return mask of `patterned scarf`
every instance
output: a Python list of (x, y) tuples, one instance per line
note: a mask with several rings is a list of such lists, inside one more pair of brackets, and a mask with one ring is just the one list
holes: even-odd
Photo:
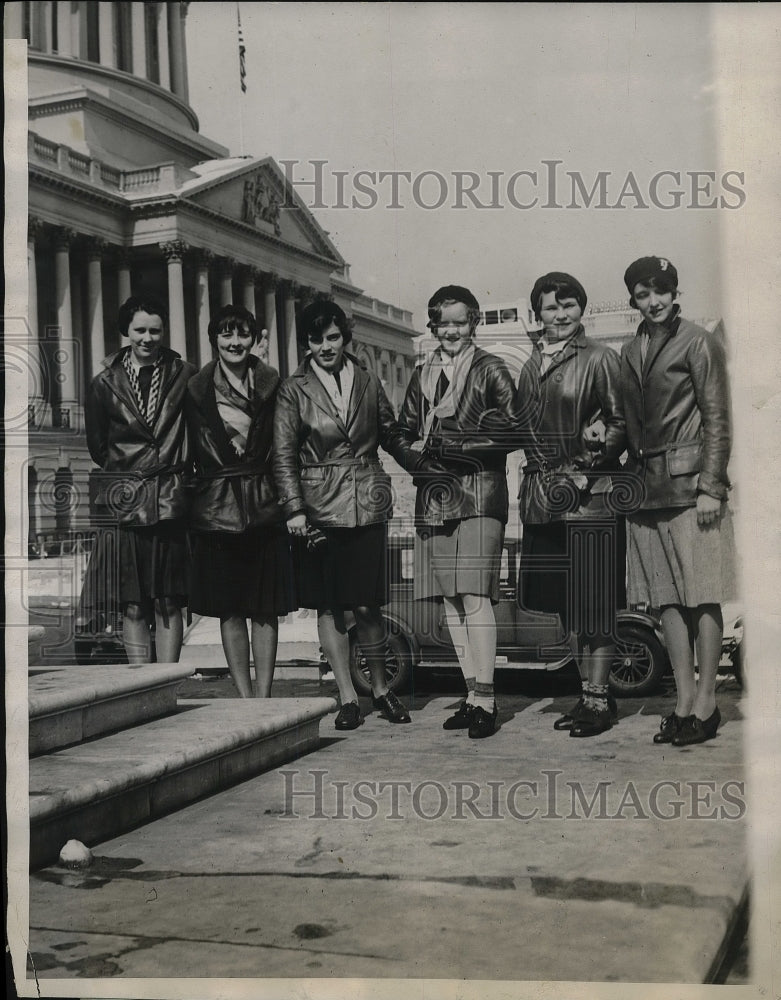
[(454, 416), (464, 390), (476, 348), (472, 345), (458, 353), (453, 360), (452, 369), (452, 377), (441, 399), (435, 402), (440, 376), (445, 368), (450, 369), (449, 365), (444, 364), (439, 350), (435, 351), (427, 360), (423, 366), (420, 377), (422, 394), (429, 404), (429, 411), (425, 419), (422, 438), (425, 443), (428, 439), (435, 419), (442, 419)]
[(214, 375), (215, 394), (218, 411), (233, 449), (238, 457), (243, 457), (246, 451), (253, 417), (253, 407), (250, 398), (254, 391), (254, 371), (252, 367), (247, 369), (246, 386), (241, 392), (229, 377), (222, 365), (218, 362), (215, 368)]
[(155, 418), (159, 399), (163, 368), (163, 358), (159, 356), (152, 366), (145, 366), (153, 369), (149, 385), (148, 394), (145, 401), (140, 376), (140, 370), (132, 362), (132, 352), (129, 348), (123, 358), (123, 365), (127, 374), (139, 409), (148, 425), (152, 426)]

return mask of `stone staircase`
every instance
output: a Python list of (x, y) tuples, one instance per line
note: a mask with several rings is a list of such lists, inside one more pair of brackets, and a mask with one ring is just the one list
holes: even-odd
[(31, 668), (29, 674), (29, 779), (30, 867), (34, 870), (56, 861), (63, 845), (71, 838), (90, 846), (145, 823), (315, 749), (319, 744), (319, 720), (336, 706), (332, 698), (217, 699), (177, 701), (177, 688), (193, 672), (191, 663)]

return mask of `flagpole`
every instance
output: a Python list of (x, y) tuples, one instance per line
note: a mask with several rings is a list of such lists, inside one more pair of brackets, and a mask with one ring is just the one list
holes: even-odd
[[(245, 61), (245, 49), (240, 17), (240, 4), (237, 0), (236, 7), (238, 32), (239, 54), (239, 66), (240, 86), (242, 94), (246, 93), (246, 87), (245, 78), (246, 74)], [(240, 148), (240, 156), (245, 156), (244, 137), (243, 110), (243, 101), (240, 97), (239, 104)]]

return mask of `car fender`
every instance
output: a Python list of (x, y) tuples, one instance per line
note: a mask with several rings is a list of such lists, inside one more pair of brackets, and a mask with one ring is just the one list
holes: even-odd
[[(383, 607), (381, 610), (381, 614), (385, 621), (396, 627), (403, 636), (409, 647), (412, 666), (416, 666), (421, 661), (421, 653), (420, 646), (412, 628), (404, 618), (400, 615)], [(346, 619), (348, 629), (348, 633), (352, 634), (356, 628), (354, 616), (351, 612), (347, 612)]]
[(625, 609), (617, 612), (617, 623), (631, 623), (638, 624), (651, 629), (664, 648), (666, 649), (664, 637), (659, 619), (651, 614), (639, 610), (629, 609)]

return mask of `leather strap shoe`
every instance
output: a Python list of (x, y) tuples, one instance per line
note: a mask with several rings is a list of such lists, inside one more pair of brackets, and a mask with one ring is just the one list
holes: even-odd
[(695, 715), (688, 716), (683, 719), (678, 732), (672, 739), (672, 744), (677, 747), (681, 747), (701, 743), (714, 738), (721, 720), (718, 706), (707, 720), (701, 720)]
[(457, 730), (469, 728), (473, 711), (473, 707), (464, 699), (456, 712), (443, 723), (443, 729), (448, 730)]
[(377, 697), (372, 696), (372, 703), (374, 708), (379, 711), (392, 723), (410, 723), (411, 719), (406, 708), (395, 695), (393, 692), (389, 691), (384, 694)]
[[(585, 708), (584, 698), (582, 695), (579, 700), (568, 713), (564, 714), (554, 722), (554, 729), (559, 731), (571, 729), (574, 722), (581, 718)], [(613, 725), (618, 724), (618, 711), (616, 699), (611, 695), (607, 694), (607, 702)]]
[(659, 731), (654, 735), (653, 740), (654, 744), (669, 744), (673, 742), (674, 738), (679, 732), (683, 719), (674, 712), (669, 715), (662, 718)]
[(597, 709), (585, 707), (580, 718), (575, 721), (570, 729), (570, 737), (582, 738), (595, 736), (612, 729), (613, 721), (609, 708)]
[(350, 702), (341, 706), (335, 720), (335, 728), (342, 731), (349, 730), (353, 730), (359, 727), (363, 722), (359, 706), (356, 702)]
[(472, 712), (468, 733), (469, 739), (479, 739), (490, 737), (495, 731), (495, 726), (498, 713), (498, 709), (495, 704), (493, 709), (490, 713), (480, 706), (474, 706)]

